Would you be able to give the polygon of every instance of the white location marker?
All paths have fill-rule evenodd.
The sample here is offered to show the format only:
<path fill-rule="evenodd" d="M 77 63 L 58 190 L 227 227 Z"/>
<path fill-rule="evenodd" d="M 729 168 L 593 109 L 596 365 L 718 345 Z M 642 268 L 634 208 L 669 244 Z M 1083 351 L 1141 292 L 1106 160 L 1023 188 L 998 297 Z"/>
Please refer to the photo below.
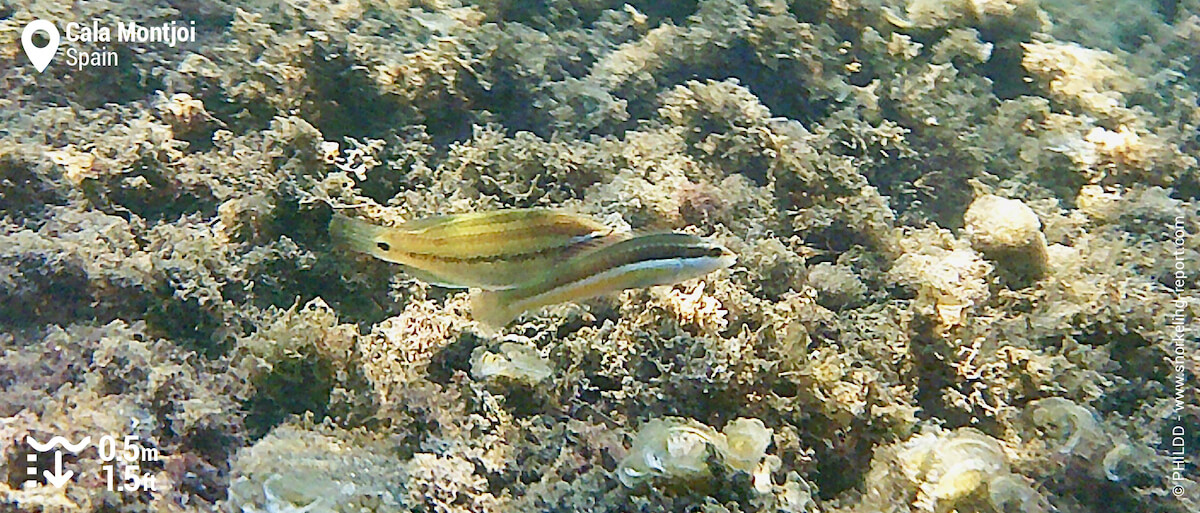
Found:
<path fill-rule="evenodd" d="M 54 24 L 45 20 L 35 20 L 25 27 L 22 34 L 22 44 L 25 52 L 39 73 L 43 72 L 56 54 L 60 41 L 60 35 Z M 33 35 L 38 32 L 45 32 L 49 44 L 40 48 L 33 43 Z"/>

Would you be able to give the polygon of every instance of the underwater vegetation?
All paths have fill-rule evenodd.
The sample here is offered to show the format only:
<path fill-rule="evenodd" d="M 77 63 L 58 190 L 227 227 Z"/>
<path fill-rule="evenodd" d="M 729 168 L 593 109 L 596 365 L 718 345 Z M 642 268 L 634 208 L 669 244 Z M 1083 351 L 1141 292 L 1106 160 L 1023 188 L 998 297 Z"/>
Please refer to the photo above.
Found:
<path fill-rule="evenodd" d="M 687 0 L 671 2 L 588 0 L 306 0 L 73 2 L 0 0 L 0 449 L 0 511 L 31 512 L 843 512 L 1188 512 L 1200 510 L 1200 398 L 1197 394 L 1200 264 L 1200 0 Z M 22 53 L 22 30 L 35 19 L 90 24 L 195 22 L 197 40 L 174 45 L 63 40 L 62 54 L 40 74 Z M 62 459 L 72 478 L 61 488 L 44 477 L 56 465 L 27 441 L 136 436 L 141 461 L 107 468 L 97 444 Z M 637 279 L 627 272 L 689 255 L 703 255 L 703 272 Z M 117 53 L 117 68 L 67 66 L 65 50 Z M 492 212 L 523 214 L 521 233 L 491 232 L 485 245 L 462 234 L 504 225 Z M 105 472 L 128 470 L 154 489 L 110 490 Z M 597 275 L 617 279 L 586 294 L 570 285 Z M 422 243 L 423 259 L 394 251 Z M 441 266 L 449 258 L 480 264 Z"/>

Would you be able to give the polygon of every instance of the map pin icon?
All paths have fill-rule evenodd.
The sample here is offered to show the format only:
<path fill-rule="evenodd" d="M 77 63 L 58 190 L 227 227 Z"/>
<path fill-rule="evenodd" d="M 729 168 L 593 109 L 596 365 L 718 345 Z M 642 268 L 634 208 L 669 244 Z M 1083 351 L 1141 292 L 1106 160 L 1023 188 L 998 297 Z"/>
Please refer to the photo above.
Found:
<path fill-rule="evenodd" d="M 60 42 L 60 35 L 54 24 L 45 20 L 35 20 L 25 27 L 22 34 L 22 44 L 25 52 L 39 73 L 43 72 L 55 55 Z M 33 43 L 33 35 L 38 32 L 45 32 L 49 44 L 40 48 Z"/>

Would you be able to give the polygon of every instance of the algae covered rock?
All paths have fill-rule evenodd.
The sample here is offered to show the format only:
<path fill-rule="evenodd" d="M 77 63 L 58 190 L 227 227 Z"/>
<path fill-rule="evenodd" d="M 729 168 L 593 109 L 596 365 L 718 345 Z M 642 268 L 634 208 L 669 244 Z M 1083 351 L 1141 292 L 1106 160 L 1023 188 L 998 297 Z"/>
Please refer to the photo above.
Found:
<path fill-rule="evenodd" d="M 243 513 L 300 512 L 314 511 L 343 512 L 394 511 L 405 507 L 407 496 L 403 484 L 407 475 L 401 461 L 384 449 L 385 445 L 364 434 L 332 429 L 313 430 L 294 426 L 281 426 L 253 445 L 240 451 L 234 458 L 228 504 L 232 508 Z"/>
<path fill-rule="evenodd" d="M 477 379 L 485 380 L 495 377 L 503 377 L 532 384 L 542 381 L 551 375 L 553 370 L 548 361 L 541 357 L 535 349 L 519 343 L 507 342 L 500 346 L 500 353 L 491 352 L 479 347 L 471 356 L 471 373 Z"/>
<path fill-rule="evenodd" d="M 626 486 L 632 486 L 648 478 L 659 476 L 674 479 L 695 479 L 710 476 L 708 460 L 719 452 L 718 445 L 725 444 L 718 432 L 706 425 L 690 419 L 657 419 L 649 422 L 639 430 L 629 454 L 621 463 L 617 475 Z"/>
<path fill-rule="evenodd" d="M 726 447 L 723 453 L 725 464 L 734 469 L 749 473 L 754 472 L 764 457 L 772 441 L 772 430 L 766 427 L 760 419 L 738 418 L 728 423 L 722 432 L 726 439 Z"/>
<path fill-rule="evenodd" d="M 945 233 L 919 231 L 904 242 L 907 252 L 898 258 L 889 273 L 892 278 L 915 288 L 917 292 L 917 299 L 914 306 L 923 314 L 935 320 L 940 327 L 947 329 L 962 325 L 971 311 L 990 297 L 986 278 L 992 273 L 993 267 L 962 241 L 952 239 Z"/>
<path fill-rule="evenodd" d="M 1041 222 L 1033 210 L 1020 201 L 988 194 L 979 197 L 971 204 L 964 215 L 964 228 L 974 248 L 982 252 L 1003 269 L 1027 278 L 1040 277 L 1046 270 L 1048 263 L 1046 240 L 1041 231 Z"/>
<path fill-rule="evenodd" d="M 708 426 L 692 419 L 676 418 L 651 420 L 639 430 L 628 456 L 621 463 L 616 473 L 622 483 L 631 487 L 651 478 L 688 481 L 711 477 L 710 459 L 730 470 L 755 473 L 763 462 L 773 433 L 758 419 L 740 418 L 730 422 L 721 433 Z"/>
<path fill-rule="evenodd" d="M 823 262 L 812 267 L 808 273 L 808 283 L 818 291 L 818 301 L 824 306 L 835 309 L 839 308 L 856 306 L 862 302 L 867 291 L 867 287 L 848 266 L 838 265 Z"/>
<path fill-rule="evenodd" d="M 1053 397 L 1031 402 L 1028 408 L 1028 413 L 1031 423 L 1039 429 L 1060 453 L 1070 453 L 1078 451 L 1092 453 L 1098 449 L 1097 445 L 1108 442 L 1094 416 L 1090 410 L 1071 401 L 1060 397 Z"/>
<path fill-rule="evenodd" d="M 948 431 L 933 428 L 876 452 L 867 483 L 869 500 L 878 506 L 904 504 L 916 511 L 942 512 L 959 511 L 1009 511 L 1012 507 L 1027 508 L 1019 511 L 1050 511 L 1042 495 L 1031 486 L 1029 479 L 1013 473 L 1000 441 L 971 428 Z"/>

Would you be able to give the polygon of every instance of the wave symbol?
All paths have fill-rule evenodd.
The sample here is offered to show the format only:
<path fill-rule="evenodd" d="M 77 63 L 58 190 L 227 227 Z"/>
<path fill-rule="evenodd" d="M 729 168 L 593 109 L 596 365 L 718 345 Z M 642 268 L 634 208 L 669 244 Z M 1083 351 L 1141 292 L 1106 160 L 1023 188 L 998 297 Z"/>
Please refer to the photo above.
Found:
<path fill-rule="evenodd" d="M 72 444 L 65 438 L 61 436 L 54 436 L 49 441 L 44 444 L 40 443 L 31 436 L 27 436 L 26 441 L 36 452 L 45 452 L 53 449 L 56 445 L 60 445 L 73 454 L 77 453 L 84 449 L 90 442 L 90 436 L 85 436 L 81 441 L 76 444 Z"/>

